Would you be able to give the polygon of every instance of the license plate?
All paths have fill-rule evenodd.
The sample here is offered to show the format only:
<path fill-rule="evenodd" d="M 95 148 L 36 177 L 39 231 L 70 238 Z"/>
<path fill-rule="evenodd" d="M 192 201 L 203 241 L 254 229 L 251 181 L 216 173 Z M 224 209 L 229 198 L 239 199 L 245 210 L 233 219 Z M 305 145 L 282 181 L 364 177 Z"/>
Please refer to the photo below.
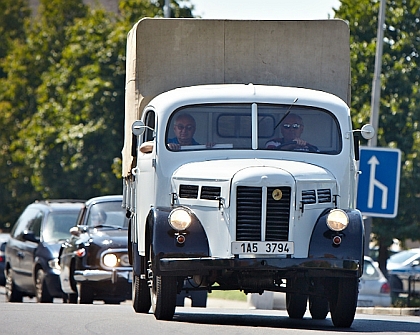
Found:
<path fill-rule="evenodd" d="M 261 241 L 256 242 L 252 241 L 243 241 L 239 242 L 232 242 L 232 254 L 238 255 L 251 254 L 277 255 L 285 255 L 294 254 L 294 243 L 289 241 L 280 242 L 270 241 L 263 242 Z"/>

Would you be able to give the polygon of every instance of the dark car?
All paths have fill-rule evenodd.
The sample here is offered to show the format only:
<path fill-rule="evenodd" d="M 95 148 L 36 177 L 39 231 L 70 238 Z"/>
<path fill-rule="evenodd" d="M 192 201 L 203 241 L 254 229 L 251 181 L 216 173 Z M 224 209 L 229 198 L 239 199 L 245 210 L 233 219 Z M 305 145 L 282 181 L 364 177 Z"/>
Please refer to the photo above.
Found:
<path fill-rule="evenodd" d="M 5 278 L 6 278 L 4 273 L 5 265 L 5 250 L 6 244 L 9 238 L 10 238 L 10 234 L 6 233 L 0 233 L 0 286 L 4 286 L 6 281 Z"/>
<path fill-rule="evenodd" d="M 63 293 L 60 286 L 59 275 L 58 256 L 61 245 L 70 235 L 69 230 L 75 223 L 79 212 L 83 205 L 83 200 L 57 200 L 37 201 L 27 206 L 13 227 L 5 249 L 6 258 L 5 271 L 6 279 L 5 288 L 7 302 L 22 302 L 23 296 L 36 297 L 38 302 L 53 302 L 53 298 L 63 298 Z"/>
<path fill-rule="evenodd" d="M 62 288 L 70 303 L 78 303 L 89 304 L 96 300 L 102 300 L 106 303 L 119 303 L 131 298 L 132 267 L 129 262 L 127 247 L 128 242 L 127 227 L 125 215 L 125 211 L 122 207 L 122 196 L 116 195 L 114 196 L 104 196 L 93 198 L 87 201 L 80 212 L 76 226 L 71 229 L 72 237 L 62 245 L 60 252 L 60 265 L 61 269 L 60 278 Z"/>

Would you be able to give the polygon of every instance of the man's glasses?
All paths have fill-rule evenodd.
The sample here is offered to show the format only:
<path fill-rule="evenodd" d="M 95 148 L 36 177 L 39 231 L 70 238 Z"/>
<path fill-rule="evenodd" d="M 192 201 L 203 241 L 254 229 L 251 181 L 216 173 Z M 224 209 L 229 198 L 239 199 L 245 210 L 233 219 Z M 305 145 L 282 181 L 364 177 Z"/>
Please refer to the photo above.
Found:
<path fill-rule="evenodd" d="M 192 131 L 194 128 L 194 126 L 190 125 L 185 126 L 181 124 L 177 124 L 179 125 L 175 125 L 179 131 L 183 131 L 185 129 L 187 131 Z"/>
<path fill-rule="evenodd" d="M 300 124 L 296 123 L 292 124 L 283 124 L 283 128 L 288 129 L 292 128 L 294 129 L 298 129 L 302 126 Z"/>

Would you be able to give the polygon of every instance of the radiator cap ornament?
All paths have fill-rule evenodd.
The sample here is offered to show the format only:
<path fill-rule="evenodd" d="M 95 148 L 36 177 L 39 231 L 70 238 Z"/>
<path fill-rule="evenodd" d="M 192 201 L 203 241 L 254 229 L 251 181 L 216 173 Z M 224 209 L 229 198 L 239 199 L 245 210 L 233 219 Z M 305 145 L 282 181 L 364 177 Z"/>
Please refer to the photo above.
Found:
<path fill-rule="evenodd" d="M 274 189 L 272 193 L 272 198 L 277 201 L 281 200 L 282 198 L 282 191 L 279 189 Z"/>

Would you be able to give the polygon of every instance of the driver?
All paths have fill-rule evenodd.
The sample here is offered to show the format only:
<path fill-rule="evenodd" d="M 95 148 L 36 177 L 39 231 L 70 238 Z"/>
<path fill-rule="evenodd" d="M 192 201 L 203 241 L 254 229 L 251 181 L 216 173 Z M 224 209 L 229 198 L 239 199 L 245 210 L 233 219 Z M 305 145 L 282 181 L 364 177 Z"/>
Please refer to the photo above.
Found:
<path fill-rule="evenodd" d="M 284 138 L 278 138 L 272 139 L 266 142 L 265 148 L 268 149 L 289 150 L 304 151 L 318 151 L 318 148 L 310 144 L 301 138 L 304 128 L 303 120 L 299 115 L 291 113 L 281 122 L 281 132 Z"/>

